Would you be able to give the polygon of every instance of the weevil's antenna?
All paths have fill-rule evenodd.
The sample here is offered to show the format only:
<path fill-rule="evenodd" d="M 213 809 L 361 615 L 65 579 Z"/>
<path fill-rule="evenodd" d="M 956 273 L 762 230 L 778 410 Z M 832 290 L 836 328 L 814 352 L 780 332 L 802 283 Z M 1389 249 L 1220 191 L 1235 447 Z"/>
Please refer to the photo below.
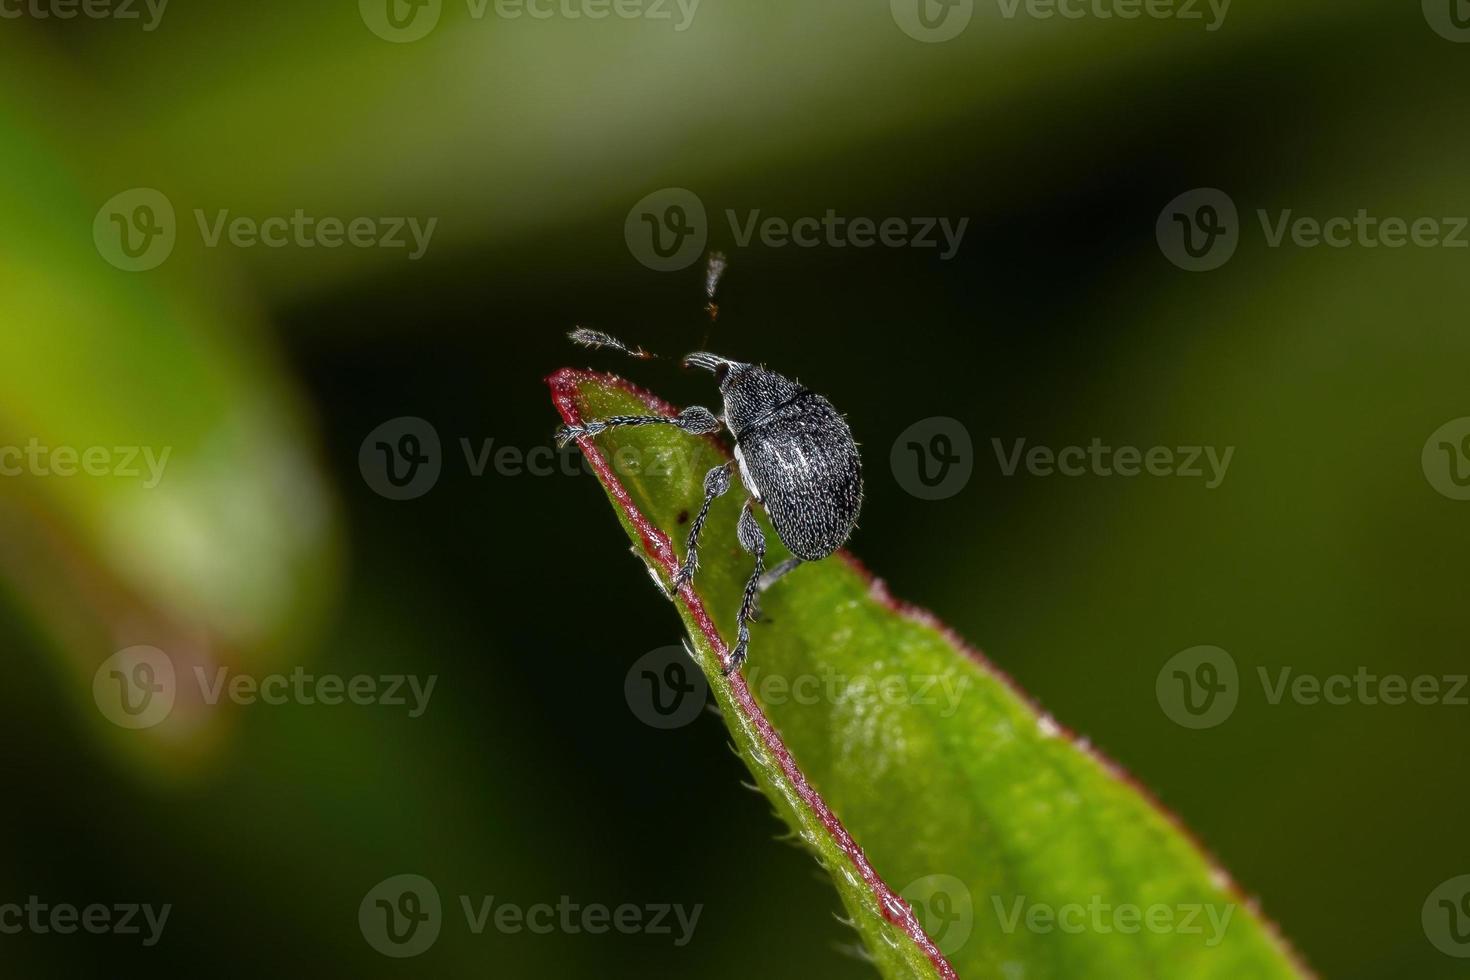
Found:
<path fill-rule="evenodd" d="M 578 345 L 592 349 L 611 349 L 619 351 L 632 358 L 642 360 L 657 359 L 658 355 L 644 350 L 640 347 L 631 347 L 608 333 L 578 326 L 567 334 L 569 339 Z M 719 285 L 728 263 L 724 252 L 713 251 L 708 254 L 705 281 L 705 289 L 708 301 L 705 308 L 711 326 L 715 326 L 719 313 L 719 305 L 714 301 Z M 696 360 L 693 364 L 713 371 L 713 366 L 700 363 Z M 702 347 L 707 343 L 709 335 L 707 330 Z"/>
<path fill-rule="evenodd" d="M 632 348 L 616 338 L 604 332 L 578 327 L 568 333 L 569 339 L 582 346 L 592 349 L 608 348 L 620 351 L 630 357 L 642 360 L 653 359 L 658 356 L 639 348 Z"/>
<path fill-rule="evenodd" d="M 727 260 L 723 252 L 713 251 L 708 255 L 706 274 L 706 290 L 708 302 L 706 307 L 712 326 L 716 321 L 719 314 L 719 306 L 714 300 L 721 279 L 727 267 Z"/>

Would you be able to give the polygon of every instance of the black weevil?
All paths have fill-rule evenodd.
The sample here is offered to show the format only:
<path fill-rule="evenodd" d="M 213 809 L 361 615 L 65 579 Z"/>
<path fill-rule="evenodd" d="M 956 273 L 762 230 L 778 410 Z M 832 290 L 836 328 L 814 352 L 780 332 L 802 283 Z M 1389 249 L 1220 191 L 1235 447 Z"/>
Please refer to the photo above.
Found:
<path fill-rule="evenodd" d="M 702 352 L 688 355 L 683 364 L 713 372 L 724 401 L 724 414 L 718 417 L 707 408 L 691 405 L 676 416 L 615 416 L 560 428 L 557 439 L 562 443 L 620 426 L 669 424 L 693 435 L 711 434 L 726 426 L 735 440 L 734 461 L 747 495 L 736 530 L 739 543 L 754 559 L 754 570 L 746 584 L 738 617 L 738 636 L 724 673 L 738 669 L 746 658 L 758 594 L 803 562 L 819 561 L 846 543 L 859 515 L 863 491 L 861 465 L 856 443 L 846 421 L 825 397 L 767 368 Z M 704 479 L 704 500 L 690 528 L 684 560 L 672 583 L 675 592 L 692 579 L 698 564 L 698 540 L 713 500 L 727 492 L 731 482 L 731 461 L 712 468 Z M 764 568 L 765 538 L 752 510 L 754 503 L 763 506 L 778 536 L 794 556 L 767 573 Z M 589 348 L 610 347 L 635 357 L 648 357 L 606 334 L 580 328 L 571 332 L 570 339 Z"/>

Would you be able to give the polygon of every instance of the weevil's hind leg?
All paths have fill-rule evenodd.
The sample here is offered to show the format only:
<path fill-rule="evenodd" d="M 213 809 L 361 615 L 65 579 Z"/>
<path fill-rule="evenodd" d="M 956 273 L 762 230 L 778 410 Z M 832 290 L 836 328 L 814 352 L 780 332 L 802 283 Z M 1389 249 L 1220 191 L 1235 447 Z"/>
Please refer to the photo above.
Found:
<path fill-rule="evenodd" d="M 687 539 L 685 560 L 673 579 L 672 590 L 677 592 L 692 579 L 698 566 L 698 541 L 713 501 L 727 492 L 731 484 L 731 470 L 733 460 L 710 469 L 704 479 L 704 500 L 692 524 Z"/>
<path fill-rule="evenodd" d="M 803 559 L 796 557 L 791 557 L 779 564 L 762 576 L 757 587 L 762 594 L 777 582 L 803 563 Z"/>
<path fill-rule="evenodd" d="M 753 619 L 760 622 L 763 618 L 760 597 L 777 582 L 803 563 L 803 559 L 796 557 L 791 557 L 780 563 L 761 577 L 757 584 L 757 595 L 753 610 Z"/>
<path fill-rule="evenodd" d="M 556 438 L 559 446 L 564 446 L 578 437 L 596 435 L 611 428 L 662 424 L 673 425 L 686 433 L 697 435 L 718 432 L 722 423 L 709 409 L 699 406 L 690 406 L 675 416 L 614 416 L 603 419 L 585 421 L 579 425 L 563 425 L 557 431 Z"/>
<path fill-rule="evenodd" d="M 743 549 L 754 556 L 754 569 L 746 584 L 738 618 L 737 641 L 727 665 L 722 672 L 727 675 L 739 669 L 747 657 L 750 636 L 749 625 L 758 592 L 759 583 L 764 571 L 764 562 L 766 547 L 764 535 L 754 515 L 753 500 L 747 499 L 741 513 L 737 530 L 738 539 Z"/>

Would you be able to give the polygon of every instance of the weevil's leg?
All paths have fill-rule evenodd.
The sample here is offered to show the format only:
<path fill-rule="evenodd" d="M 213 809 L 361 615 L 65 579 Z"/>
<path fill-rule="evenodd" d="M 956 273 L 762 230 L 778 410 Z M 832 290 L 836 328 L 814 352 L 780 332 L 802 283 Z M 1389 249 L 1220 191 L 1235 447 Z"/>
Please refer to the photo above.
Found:
<path fill-rule="evenodd" d="M 753 618 L 757 621 L 762 621 L 763 615 L 759 597 L 777 582 L 803 563 L 802 559 L 795 557 L 791 557 L 776 566 L 761 577 L 757 585 L 757 595 L 753 611 Z"/>
<path fill-rule="evenodd" d="M 764 572 L 765 538 L 753 512 L 753 500 L 747 499 L 741 513 L 737 530 L 737 535 L 742 548 L 755 557 L 754 569 L 746 584 L 739 614 L 737 640 L 728 664 L 722 672 L 727 675 L 739 669 L 747 657 L 749 640 L 749 624 L 758 592 L 759 582 Z"/>
<path fill-rule="evenodd" d="M 709 409 L 699 406 L 690 406 L 674 417 L 662 416 L 614 416 L 597 420 L 588 420 L 577 426 L 564 425 L 559 428 L 556 436 L 558 445 L 563 446 L 578 437 L 596 435 L 608 429 L 625 426 L 637 426 L 661 424 L 673 425 L 687 433 L 696 435 L 716 432 L 721 428 L 721 422 Z"/>
<path fill-rule="evenodd" d="M 801 558 L 791 557 L 779 564 L 762 576 L 758 584 L 758 589 L 761 594 L 804 562 Z"/>
<path fill-rule="evenodd" d="M 733 460 L 709 470 L 705 478 L 703 503 L 692 523 L 687 539 L 686 559 L 674 577 L 672 588 L 675 593 L 685 584 L 691 580 L 698 566 L 698 540 L 712 504 L 715 499 L 728 491 L 731 483 L 731 468 L 734 464 Z"/>

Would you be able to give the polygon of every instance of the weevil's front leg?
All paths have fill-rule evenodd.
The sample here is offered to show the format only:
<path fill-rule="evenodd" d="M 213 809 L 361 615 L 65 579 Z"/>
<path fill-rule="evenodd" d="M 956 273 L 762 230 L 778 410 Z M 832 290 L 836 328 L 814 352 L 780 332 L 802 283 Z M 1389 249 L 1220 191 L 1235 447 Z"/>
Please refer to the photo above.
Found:
<path fill-rule="evenodd" d="M 687 433 L 696 435 L 717 432 L 721 426 L 720 420 L 709 409 L 699 406 L 691 406 L 672 417 L 659 415 L 649 416 L 614 416 L 597 420 L 587 420 L 578 425 L 563 425 L 557 431 L 556 439 L 559 446 L 564 446 L 577 437 L 596 435 L 611 428 L 660 424 L 673 425 Z"/>
<path fill-rule="evenodd" d="M 704 500 L 692 524 L 687 539 L 685 560 L 673 579 L 672 588 L 675 593 L 691 580 L 698 566 L 698 540 L 712 504 L 715 499 L 728 491 L 731 483 L 731 470 L 733 460 L 709 470 L 704 480 Z"/>
<path fill-rule="evenodd" d="M 746 584 L 738 618 L 737 641 L 727 665 L 722 672 L 727 675 L 739 669 L 748 655 L 749 626 L 758 592 L 759 582 L 764 572 L 764 560 L 766 548 L 765 538 L 753 511 L 753 500 L 747 499 L 741 513 L 737 530 L 738 539 L 743 549 L 755 557 L 754 569 Z"/>

